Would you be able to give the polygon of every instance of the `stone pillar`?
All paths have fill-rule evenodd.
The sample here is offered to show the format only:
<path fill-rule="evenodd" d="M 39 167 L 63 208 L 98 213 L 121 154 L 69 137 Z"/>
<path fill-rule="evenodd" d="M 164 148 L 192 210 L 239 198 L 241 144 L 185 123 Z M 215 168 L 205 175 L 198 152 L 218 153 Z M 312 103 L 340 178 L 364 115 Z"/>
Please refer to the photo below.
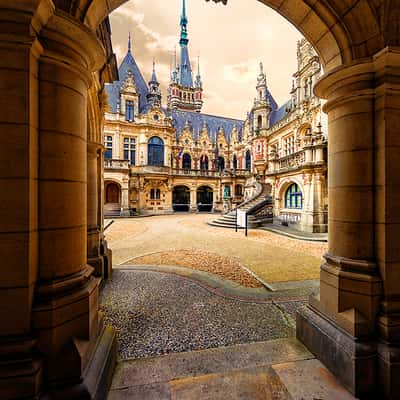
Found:
<path fill-rule="evenodd" d="M 302 217 L 300 225 L 302 230 L 308 232 L 313 232 L 314 216 L 314 181 L 312 172 L 305 172 L 304 183 L 303 204 L 303 208 Z"/>
<path fill-rule="evenodd" d="M 96 277 L 104 277 L 104 260 L 101 254 L 100 244 L 101 240 L 101 232 L 102 226 L 99 222 L 98 217 L 98 211 L 99 203 L 98 199 L 99 195 L 99 189 L 101 182 L 99 182 L 98 169 L 98 161 L 101 145 L 92 142 L 88 142 L 87 147 L 87 250 L 88 264 L 94 268 Z"/>
<path fill-rule="evenodd" d="M 43 378 L 45 383 L 44 391 L 48 393 L 50 398 L 56 398 L 61 390 L 66 399 L 94 398 L 108 376 L 105 370 L 113 358 L 113 335 L 104 330 L 98 310 L 98 291 L 99 279 L 93 276 L 94 269 L 87 264 L 87 107 L 87 93 L 91 79 L 90 71 L 99 68 L 104 61 L 103 51 L 96 38 L 83 27 L 55 13 L 41 32 L 41 39 L 45 46 L 39 65 L 39 85 L 35 90 L 39 92 L 39 146 L 38 203 L 32 202 L 38 209 L 38 227 L 39 251 L 38 278 L 32 311 L 32 325 L 38 340 L 37 347 L 44 360 Z M 90 362 L 97 351 L 96 362 Z M 95 378 L 97 383 L 93 386 L 89 383 Z"/>
<path fill-rule="evenodd" d="M 398 132 L 400 103 L 399 76 L 400 52 L 385 48 L 372 62 L 340 68 L 325 76 L 316 86 L 316 95 L 329 99 L 324 108 L 328 114 L 329 128 L 329 189 L 329 249 L 325 257 L 326 261 L 321 267 L 321 286 L 319 298 L 310 298 L 310 305 L 298 314 L 297 335 L 330 369 L 355 396 L 362 398 L 379 391 L 375 398 L 400 398 L 400 383 L 398 377 L 400 373 L 400 301 L 400 247 L 398 239 L 400 235 L 400 196 L 399 151 L 400 145 Z"/>
<path fill-rule="evenodd" d="M 103 145 L 99 147 L 97 157 L 97 165 L 98 185 L 97 190 L 98 194 L 97 199 L 98 203 L 97 210 L 97 223 L 100 228 L 100 253 L 103 259 L 104 280 L 111 276 L 112 270 L 112 250 L 108 248 L 107 242 L 105 238 L 104 229 L 104 198 L 105 194 L 104 191 L 105 187 L 104 182 L 104 147 Z"/>
<path fill-rule="evenodd" d="M 20 9 L 11 10 L 11 3 L 6 11 L 0 10 L 1 18 L 3 22 L 0 26 L 0 153 L 0 218 L 1 222 L 0 243 L 0 253 L 2 257 L 2 263 L 0 283 L 0 318 L 0 355 L 1 359 L 0 380 L 0 399 L 35 398 L 41 390 L 43 371 L 43 361 L 36 349 L 36 340 L 32 331 L 31 311 L 38 274 L 39 241 L 38 234 L 38 150 L 39 133 L 38 112 L 39 107 L 38 90 L 38 60 L 43 51 L 41 44 L 30 34 L 29 25 L 34 12 L 33 1 L 15 5 Z"/>
<path fill-rule="evenodd" d="M 128 216 L 130 215 L 129 200 L 129 183 L 127 182 L 123 182 L 123 186 L 121 189 L 121 216 Z"/>
<path fill-rule="evenodd" d="M 190 191 L 190 212 L 197 212 L 197 192 L 196 187 L 192 187 Z"/>

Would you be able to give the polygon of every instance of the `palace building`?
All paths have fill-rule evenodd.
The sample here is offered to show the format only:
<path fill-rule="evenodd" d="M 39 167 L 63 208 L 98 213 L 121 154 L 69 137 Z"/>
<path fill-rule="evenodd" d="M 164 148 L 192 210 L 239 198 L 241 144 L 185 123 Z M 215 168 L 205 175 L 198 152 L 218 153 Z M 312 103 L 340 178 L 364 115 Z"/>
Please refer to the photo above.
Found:
<path fill-rule="evenodd" d="M 327 207 L 326 164 L 327 130 L 321 113 L 321 101 L 313 95 L 313 87 L 322 70 L 318 57 L 310 44 L 305 39 L 298 43 L 298 68 L 293 77 L 293 86 L 289 101 L 279 107 L 269 89 L 262 62 L 256 82 L 256 97 L 245 121 L 201 113 L 203 98 L 203 86 L 199 66 L 194 80 L 189 54 L 186 7 L 184 0 L 180 24 L 181 29 L 179 62 L 175 61 L 168 88 L 167 104 L 164 108 L 155 63 L 148 84 L 134 59 L 130 35 L 128 42 L 128 51 L 119 68 L 119 80 L 107 85 L 109 109 L 105 116 L 104 136 L 105 156 L 105 214 L 111 216 L 161 214 L 179 211 L 208 211 L 227 212 L 252 196 L 255 180 L 269 185 L 274 207 L 274 217 L 285 223 L 296 224 L 297 228 L 312 232 L 325 232 L 327 228 Z"/>

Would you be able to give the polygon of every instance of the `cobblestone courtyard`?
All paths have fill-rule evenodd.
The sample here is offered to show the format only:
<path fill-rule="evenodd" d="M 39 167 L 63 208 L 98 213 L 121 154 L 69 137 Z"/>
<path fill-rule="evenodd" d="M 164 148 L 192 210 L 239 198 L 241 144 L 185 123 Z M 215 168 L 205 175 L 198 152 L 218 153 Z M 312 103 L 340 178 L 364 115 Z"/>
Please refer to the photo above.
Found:
<path fill-rule="evenodd" d="M 106 232 L 113 255 L 115 269 L 112 277 L 103 290 L 101 296 L 101 307 L 105 315 L 106 323 L 113 325 L 118 331 L 120 359 L 157 356 L 163 354 L 290 337 L 294 335 L 295 311 L 306 302 L 307 295 L 314 289 L 307 284 L 317 277 L 322 254 L 325 250 L 326 244 L 304 242 L 279 236 L 269 232 L 252 230 L 247 238 L 240 232 L 210 227 L 205 223 L 214 216 L 181 214 L 181 215 L 116 220 Z M 257 273 L 261 270 L 263 279 L 285 289 L 272 292 L 265 289 L 246 269 Z"/>

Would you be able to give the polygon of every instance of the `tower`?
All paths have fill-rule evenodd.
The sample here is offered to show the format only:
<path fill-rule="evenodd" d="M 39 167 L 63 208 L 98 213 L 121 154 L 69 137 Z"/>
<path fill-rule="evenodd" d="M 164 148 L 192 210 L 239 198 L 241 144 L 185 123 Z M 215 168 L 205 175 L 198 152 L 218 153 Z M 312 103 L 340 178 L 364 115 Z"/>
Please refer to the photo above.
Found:
<path fill-rule="evenodd" d="M 155 63 L 153 60 L 153 67 L 151 79 L 149 82 L 149 91 L 147 95 L 148 104 L 149 103 L 155 106 L 161 106 L 161 98 L 160 85 L 157 79 L 155 68 Z"/>
<path fill-rule="evenodd" d="M 171 81 L 168 90 L 168 94 L 167 105 L 169 109 L 200 112 L 202 107 L 202 85 L 199 71 L 194 85 L 188 46 L 189 41 L 187 28 L 188 22 L 186 11 L 186 0 L 182 0 L 182 11 L 180 21 L 180 26 L 181 30 L 179 43 L 180 47 L 180 59 L 178 65 L 176 61 L 176 55 L 175 53 L 174 65 L 174 69 L 171 75 Z"/>
<path fill-rule="evenodd" d="M 261 61 L 260 66 L 260 71 L 257 80 L 256 91 L 257 89 L 257 96 L 254 101 L 253 111 L 254 115 L 254 124 L 255 130 L 260 133 L 264 130 L 269 128 L 269 117 L 272 110 L 266 78 L 266 74 L 263 69 L 263 64 Z"/>

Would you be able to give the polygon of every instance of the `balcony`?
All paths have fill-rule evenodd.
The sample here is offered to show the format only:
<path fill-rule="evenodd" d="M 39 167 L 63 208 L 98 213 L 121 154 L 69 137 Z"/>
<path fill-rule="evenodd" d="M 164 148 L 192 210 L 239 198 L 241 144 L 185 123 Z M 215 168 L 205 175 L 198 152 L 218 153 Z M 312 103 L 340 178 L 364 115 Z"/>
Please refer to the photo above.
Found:
<path fill-rule="evenodd" d="M 297 152 L 278 159 L 278 166 L 279 170 L 295 169 L 303 165 L 304 164 L 306 159 L 304 150 L 302 150 Z"/>
<path fill-rule="evenodd" d="M 222 172 L 214 170 L 185 169 L 178 169 L 165 166 L 133 166 L 129 164 L 129 160 L 116 160 L 113 159 L 104 161 L 104 166 L 106 170 L 114 169 L 115 170 L 130 170 L 132 174 L 149 175 L 153 174 L 156 175 L 166 175 L 179 176 L 213 178 L 218 178 L 222 176 Z M 251 172 L 245 169 L 238 169 L 234 170 L 229 170 L 233 177 L 246 178 L 251 176 Z"/>
<path fill-rule="evenodd" d="M 128 170 L 129 168 L 129 160 L 110 159 L 106 159 L 105 161 L 104 159 L 104 167 L 105 169 L 124 170 Z"/>

